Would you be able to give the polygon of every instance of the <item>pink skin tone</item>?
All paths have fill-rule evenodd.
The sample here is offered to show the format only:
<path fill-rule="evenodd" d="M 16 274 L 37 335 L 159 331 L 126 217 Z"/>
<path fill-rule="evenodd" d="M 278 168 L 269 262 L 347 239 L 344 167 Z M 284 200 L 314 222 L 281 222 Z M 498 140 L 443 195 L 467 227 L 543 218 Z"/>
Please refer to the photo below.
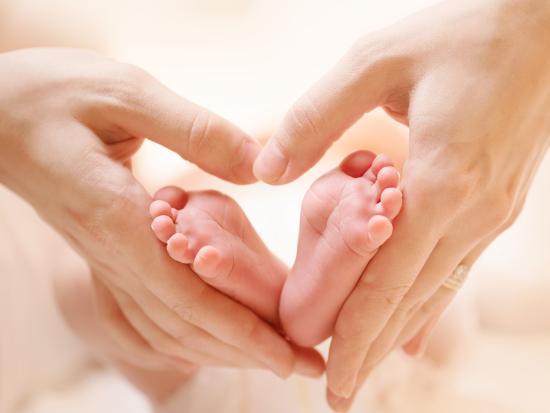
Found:
<path fill-rule="evenodd" d="M 398 188 L 399 174 L 388 157 L 359 150 L 347 157 L 340 166 L 318 179 L 307 192 L 302 205 L 300 233 L 296 261 L 289 274 L 284 264 L 271 253 L 261 240 L 239 206 L 230 198 L 215 191 L 187 192 L 171 187 L 162 189 L 164 201 L 157 200 L 151 204 L 152 228 L 158 239 L 165 243 L 169 256 L 179 262 L 192 265 L 193 270 L 206 282 L 245 305 L 274 325 L 280 325 L 291 340 L 300 346 L 309 347 L 316 345 L 331 335 L 338 312 L 368 263 L 378 249 L 391 235 L 393 229 L 391 222 L 401 209 L 402 197 Z"/>
<path fill-rule="evenodd" d="M 280 314 L 282 325 L 286 333 L 296 344 L 306 347 L 314 346 L 330 336 L 340 309 L 365 268 L 380 246 L 391 236 L 393 228 L 391 222 L 399 212 L 402 201 L 401 192 L 397 189 L 399 174 L 388 157 L 383 155 L 376 156 L 367 151 L 359 151 L 348 156 L 339 167 L 319 178 L 306 193 L 302 206 L 299 242 L 296 259 L 282 292 L 280 304 Z"/>
<path fill-rule="evenodd" d="M 152 201 L 150 212 L 153 218 L 152 229 L 161 242 L 165 242 L 169 256 L 180 263 L 191 264 L 193 269 L 204 281 L 250 308 L 267 321 L 277 325 L 277 316 L 278 298 L 288 270 L 286 266 L 268 250 L 255 231 L 242 210 L 234 200 L 218 192 L 212 191 L 204 191 L 187 193 L 177 188 L 170 187 L 162 190 L 172 192 L 170 196 L 178 199 L 179 210 L 163 200 Z"/>

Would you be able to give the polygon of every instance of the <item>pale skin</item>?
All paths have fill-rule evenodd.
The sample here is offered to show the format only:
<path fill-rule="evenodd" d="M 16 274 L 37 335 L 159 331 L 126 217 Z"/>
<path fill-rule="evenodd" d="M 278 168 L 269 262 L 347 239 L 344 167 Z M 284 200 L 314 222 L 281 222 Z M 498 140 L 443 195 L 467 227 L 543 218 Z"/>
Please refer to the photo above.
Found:
<path fill-rule="evenodd" d="M 188 192 L 170 186 L 159 191 L 150 207 L 153 231 L 159 240 L 166 244 L 167 254 L 173 259 L 183 264 L 191 264 L 193 269 L 204 281 L 245 305 L 274 325 L 280 326 L 292 341 L 302 347 L 313 347 L 331 335 L 336 317 L 342 304 L 352 290 L 365 267 L 381 245 L 390 237 L 392 230 L 391 222 L 397 215 L 401 206 L 401 194 L 397 187 L 399 175 L 389 157 L 360 150 L 346 157 L 338 167 L 318 179 L 306 193 L 302 207 L 300 230 L 296 260 L 290 271 L 265 246 L 240 208 L 231 198 L 214 191 Z"/>
<path fill-rule="evenodd" d="M 411 151 L 403 182 L 405 206 L 395 223 L 395 232 L 372 261 L 339 315 L 328 365 L 329 402 L 337 411 L 349 408 L 353 394 L 381 358 L 393 347 L 406 342 L 409 352 L 420 351 L 432 326 L 455 293 L 439 286 L 459 262 L 471 265 L 491 240 L 513 222 L 520 210 L 532 177 L 548 146 L 549 123 L 549 14 L 547 2 L 540 0 L 522 1 L 451 2 L 426 11 L 391 28 L 363 38 L 328 76 L 298 102 L 255 166 L 256 175 L 267 182 L 282 183 L 294 179 L 318 160 L 330 143 L 364 113 L 379 105 L 411 128 Z M 186 371 L 189 362 L 171 355 L 154 335 L 145 340 L 122 314 L 136 308 L 158 313 L 167 308 L 179 314 L 186 324 L 170 323 L 175 330 L 195 323 L 225 344 L 229 341 L 256 360 L 251 364 L 268 365 L 285 376 L 297 361 L 294 350 L 254 314 L 210 289 L 192 272 L 175 284 L 181 294 L 175 299 L 173 279 L 182 275 L 181 267 L 168 258 L 162 248 L 152 250 L 145 212 L 151 199 L 120 164 L 134 152 L 143 136 L 151 137 L 215 174 L 234 181 L 253 180 L 246 160 L 238 163 L 219 162 L 233 149 L 246 139 L 240 131 L 213 116 L 225 139 L 214 139 L 204 126 L 179 114 L 197 114 L 197 107 L 168 92 L 140 71 L 99 58 L 94 66 L 87 56 L 73 56 L 89 77 L 68 76 L 75 64 L 59 68 L 59 57 L 33 56 L 34 51 L 0 56 L 0 80 L 4 93 L 0 99 L 2 150 L 0 154 L 0 180 L 30 202 L 48 221 L 74 243 L 91 264 L 99 287 L 95 297 L 100 309 L 102 328 L 114 334 L 126 357 L 155 366 L 180 362 Z M 249 326 L 242 335 L 213 322 L 212 310 L 231 325 Z M 114 298 L 114 284 L 123 280 L 132 288 Z M 150 291 L 161 300 L 161 306 L 146 305 L 144 298 Z M 207 146 L 186 145 L 192 135 Z M 123 257 L 150 257 L 132 264 Z M 147 267 L 163 277 L 149 280 Z M 178 111 L 177 119 L 171 116 L 174 106 L 188 109 Z M 216 307 L 203 306 L 204 301 L 217 303 Z M 144 79 L 154 86 L 142 89 Z M 55 162 L 46 165 L 45 158 L 51 156 Z M 210 112 L 198 110 L 210 120 Z M 145 228 L 139 237 L 134 229 Z M 81 115 L 74 117 L 68 106 Z M 39 76 L 34 69 L 37 65 L 42 69 Z M 233 352 L 224 359 L 235 360 Z M 213 151 L 221 141 L 221 151 Z"/>
<path fill-rule="evenodd" d="M 227 196 L 215 191 L 186 192 L 178 187 L 164 187 L 156 193 L 149 209 L 152 220 L 151 227 L 159 242 L 165 245 L 167 254 L 183 268 L 190 264 L 197 276 L 218 290 L 242 303 L 290 337 L 292 341 L 302 346 L 313 346 L 331 334 L 338 311 L 360 276 L 362 269 L 391 234 L 393 218 L 398 214 L 401 204 L 401 192 L 397 189 L 398 173 L 389 157 L 359 150 L 345 158 L 339 166 L 318 179 L 304 197 L 297 259 L 290 270 L 268 250 L 237 203 Z M 117 367 L 125 377 L 159 406 L 173 395 L 193 375 L 194 367 L 175 369 L 168 366 L 149 366 L 125 361 L 126 348 L 112 344 L 112 339 L 103 333 L 94 309 L 94 287 L 92 278 L 83 264 L 72 259 L 63 264 L 64 270 L 56 274 L 55 289 L 59 305 L 68 323 L 98 357 Z M 322 363 L 301 365 L 301 373 L 316 377 L 323 372 Z M 308 354 L 309 350 L 303 348 L 298 351 Z"/>
<path fill-rule="evenodd" d="M 441 286 L 455 267 L 462 263 L 471 266 L 492 240 L 513 223 L 521 209 L 533 176 L 549 145 L 550 125 L 550 3 L 544 0 L 509 1 L 492 0 L 459 2 L 450 1 L 424 11 L 388 28 L 362 38 L 338 64 L 297 102 L 255 162 L 254 170 L 258 178 L 272 184 L 283 184 L 295 179 L 317 162 L 332 142 L 365 113 L 381 106 L 395 119 L 409 126 L 410 150 L 402 184 L 404 206 L 394 225 L 394 234 L 371 261 L 343 307 L 336 322 L 327 365 L 328 401 L 336 411 L 348 411 L 355 393 L 373 369 L 394 347 L 404 345 L 408 353 L 421 353 L 434 325 L 456 293 Z"/>
<path fill-rule="evenodd" d="M 118 348 L 123 363 L 153 369 L 179 368 L 185 375 L 200 365 L 266 368 L 285 378 L 294 371 L 317 376 L 323 369 L 323 360 L 312 350 L 298 350 L 254 312 L 207 285 L 188 268 L 170 259 L 151 233 L 147 209 L 152 199 L 130 173 L 130 159 L 146 137 L 157 142 L 211 173 L 229 181 L 242 184 L 253 182 L 252 165 L 260 149 L 257 142 L 226 120 L 176 95 L 142 70 L 110 60 L 92 52 L 63 49 L 33 49 L 0 54 L 0 182 L 21 196 L 85 258 L 91 270 L 99 328 L 111 347 Z"/>

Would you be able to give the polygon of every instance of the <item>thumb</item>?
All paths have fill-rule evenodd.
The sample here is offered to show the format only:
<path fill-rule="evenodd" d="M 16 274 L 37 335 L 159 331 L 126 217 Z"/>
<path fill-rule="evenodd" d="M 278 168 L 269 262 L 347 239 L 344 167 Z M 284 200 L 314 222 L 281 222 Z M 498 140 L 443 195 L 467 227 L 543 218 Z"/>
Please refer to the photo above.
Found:
<path fill-rule="evenodd" d="M 145 72 L 135 69 L 136 73 L 127 80 L 130 85 L 130 93 L 126 89 L 121 94 L 124 102 L 109 113 L 110 117 L 119 127 L 132 136 L 148 138 L 177 153 L 185 159 L 195 164 L 204 170 L 223 179 L 236 183 L 250 183 L 256 181 L 252 171 L 252 166 L 261 148 L 258 143 L 237 127 L 224 118 L 177 95 Z"/>
<path fill-rule="evenodd" d="M 391 74 L 392 60 L 384 57 L 379 47 L 371 48 L 370 40 L 360 42 L 326 75 L 319 81 L 295 103 L 256 160 L 254 166 L 254 173 L 257 178 L 271 184 L 283 184 L 295 179 L 314 165 L 332 144 L 336 140 L 365 113 L 384 103 L 387 95 L 391 92 L 398 77 Z"/>

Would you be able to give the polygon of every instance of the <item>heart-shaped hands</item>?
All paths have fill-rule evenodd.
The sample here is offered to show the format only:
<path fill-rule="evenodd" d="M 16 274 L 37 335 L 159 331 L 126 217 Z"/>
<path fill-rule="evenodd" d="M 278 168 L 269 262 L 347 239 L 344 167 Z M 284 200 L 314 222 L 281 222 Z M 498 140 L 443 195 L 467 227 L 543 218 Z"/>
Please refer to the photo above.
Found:
<path fill-rule="evenodd" d="M 253 228 L 242 210 L 233 199 L 214 191 L 186 192 L 178 188 L 168 187 L 158 191 L 151 206 L 152 228 L 158 239 L 166 244 L 168 255 L 178 262 L 192 265 L 193 270 L 207 283 L 240 302 L 277 327 L 282 327 L 287 336 L 295 343 L 304 347 L 312 347 L 330 336 L 339 310 L 378 248 L 390 237 L 393 228 L 391 223 L 401 208 L 401 192 L 397 189 L 399 174 L 387 156 L 358 151 L 347 157 L 340 166 L 318 179 L 308 191 L 303 201 L 297 258 L 287 278 L 287 267 L 270 252 Z"/>

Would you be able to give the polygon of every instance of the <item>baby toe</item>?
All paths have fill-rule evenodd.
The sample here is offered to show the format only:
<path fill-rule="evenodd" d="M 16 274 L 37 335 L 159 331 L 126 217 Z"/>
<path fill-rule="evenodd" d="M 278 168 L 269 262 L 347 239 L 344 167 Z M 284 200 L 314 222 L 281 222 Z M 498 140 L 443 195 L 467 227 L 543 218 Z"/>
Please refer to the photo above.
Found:
<path fill-rule="evenodd" d="M 166 202 L 171 205 L 171 207 L 178 209 L 182 209 L 186 205 L 188 198 L 188 193 L 182 189 L 174 186 L 168 186 L 162 188 L 155 193 L 154 198 L 156 200 L 161 200 Z"/>
<path fill-rule="evenodd" d="M 151 217 L 154 218 L 165 215 L 170 216 L 173 214 L 171 213 L 172 207 L 166 201 L 160 200 L 154 200 L 150 205 L 149 210 Z"/>
<path fill-rule="evenodd" d="M 380 198 L 382 200 L 377 204 L 376 208 L 376 212 L 387 217 L 388 219 L 393 220 L 398 214 L 401 208 L 402 204 L 402 194 L 400 190 L 396 188 L 387 188 L 382 191 Z"/>
<path fill-rule="evenodd" d="M 173 221 L 170 216 L 162 215 L 154 218 L 151 224 L 151 227 L 156 237 L 161 241 L 165 243 L 174 235 L 176 230 L 175 225 Z"/>
<path fill-rule="evenodd" d="M 189 264 L 193 262 L 193 257 L 188 247 L 188 240 L 183 234 L 179 233 L 175 233 L 168 239 L 167 244 L 167 251 L 169 256 L 173 259 L 177 261 L 185 264 Z"/>
<path fill-rule="evenodd" d="M 391 157 L 385 154 L 378 154 L 374 160 L 370 169 L 374 174 L 374 175 L 378 175 L 378 174 L 382 169 L 386 167 L 390 167 L 394 166 L 393 159 L 392 161 Z"/>
<path fill-rule="evenodd" d="M 375 249 L 381 246 L 391 235 L 393 231 L 393 227 L 390 221 L 386 216 L 377 215 L 372 217 L 369 221 L 368 226 L 368 235 L 371 248 Z"/>
<path fill-rule="evenodd" d="M 349 155 L 342 161 L 340 165 L 340 169 L 346 174 L 354 178 L 362 176 L 371 166 L 376 156 L 375 154 L 369 151 L 364 150 L 360 150 L 353 153 Z"/>
<path fill-rule="evenodd" d="M 212 246 L 203 246 L 198 252 L 193 262 L 193 268 L 196 273 L 202 277 L 207 278 L 215 278 L 219 274 L 218 267 L 220 263 L 221 259 L 221 255 L 220 251 L 216 248 Z"/>
<path fill-rule="evenodd" d="M 380 179 L 380 172 L 386 168 L 393 168 L 393 162 L 390 157 L 384 154 L 381 154 L 376 156 L 376 157 L 372 163 L 371 167 L 364 173 L 364 177 L 373 183 Z"/>
<path fill-rule="evenodd" d="M 399 173 L 396 168 L 390 166 L 386 166 L 379 171 L 377 175 L 376 182 L 377 189 L 381 192 L 387 188 L 393 187 L 397 187 L 399 180 Z"/>

